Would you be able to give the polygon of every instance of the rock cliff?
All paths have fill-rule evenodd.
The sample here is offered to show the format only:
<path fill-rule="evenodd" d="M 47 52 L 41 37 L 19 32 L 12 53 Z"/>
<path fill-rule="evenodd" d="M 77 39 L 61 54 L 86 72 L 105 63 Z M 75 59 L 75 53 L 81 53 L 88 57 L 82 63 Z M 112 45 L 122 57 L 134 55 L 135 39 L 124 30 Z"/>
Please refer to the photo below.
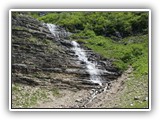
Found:
<path fill-rule="evenodd" d="M 84 63 L 77 64 L 76 61 L 78 61 L 77 57 L 72 49 L 71 51 L 72 45 L 70 40 L 66 40 L 62 37 L 63 38 L 58 39 L 50 33 L 46 25 L 31 17 L 22 14 L 14 15 L 13 13 L 12 18 L 12 81 L 30 85 L 51 85 L 49 84 L 55 85 L 61 88 L 79 88 L 77 89 L 85 88 L 94 87 L 95 85 L 89 81 L 89 75 L 85 69 Z M 85 48 L 88 54 L 88 59 L 97 62 L 97 66 L 104 70 L 109 70 L 115 74 L 104 73 L 102 76 L 106 82 L 115 79 L 120 75 L 112 65 L 110 61 L 101 57 L 100 55 L 93 53 L 90 49 Z"/>

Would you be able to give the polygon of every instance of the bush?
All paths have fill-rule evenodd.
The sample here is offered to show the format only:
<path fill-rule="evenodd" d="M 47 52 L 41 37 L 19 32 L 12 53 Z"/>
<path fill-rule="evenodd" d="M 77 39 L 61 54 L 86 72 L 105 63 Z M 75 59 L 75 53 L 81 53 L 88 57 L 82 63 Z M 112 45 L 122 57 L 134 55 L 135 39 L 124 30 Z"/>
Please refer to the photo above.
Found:
<path fill-rule="evenodd" d="M 70 37 L 76 39 L 78 38 L 82 38 L 85 39 L 92 38 L 96 36 L 94 32 L 95 31 L 88 30 L 84 29 L 86 30 L 79 32 L 81 33 L 74 34 Z"/>
<path fill-rule="evenodd" d="M 69 31 L 73 33 L 72 38 L 77 39 L 87 39 L 86 41 L 82 40 L 85 44 L 88 47 L 92 49 L 103 56 L 113 60 L 113 64 L 117 67 L 122 70 L 126 69 L 128 65 L 132 65 L 134 67 L 135 71 L 139 71 L 135 73 L 138 74 L 146 74 L 147 72 L 147 65 L 148 59 L 147 61 L 148 49 L 148 35 L 142 35 L 144 34 L 148 34 L 148 12 L 57 12 L 51 12 L 53 13 L 49 13 L 44 16 L 38 18 L 39 20 L 43 20 L 44 22 L 56 24 L 65 28 Z M 115 41 L 111 40 L 112 37 Z M 142 62 L 145 60 L 144 64 Z"/>
<path fill-rule="evenodd" d="M 139 41 L 144 41 L 142 42 L 135 43 L 124 45 L 122 41 L 122 43 L 118 43 L 113 41 L 109 38 L 106 38 L 98 36 L 85 41 L 86 42 L 84 42 L 86 46 L 92 49 L 96 52 L 100 54 L 105 57 L 113 60 L 113 64 L 120 70 L 126 70 L 126 69 L 128 66 L 129 65 L 133 66 L 134 70 L 136 71 L 135 74 L 140 75 L 147 74 L 148 72 L 148 36 L 146 35 L 142 36 L 139 36 Z M 128 41 L 132 38 L 133 40 L 134 36 L 132 36 L 132 37 L 128 37 Z M 127 40 L 125 37 L 125 42 L 127 42 Z M 136 38 L 138 37 L 136 36 L 135 36 Z"/>
<path fill-rule="evenodd" d="M 98 37 L 99 35 L 107 37 L 114 36 L 118 37 L 117 34 L 118 32 L 121 37 L 126 37 L 131 35 L 140 33 L 141 34 L 147 34 L 148 30 L 148 12 L 51 12 L 53 13 L 49 13 L 44 16 L 37 18 L 47 23 L 59 24 L 58 25 L 63 27 L 67 30 L 74 33 L 79 33 L 81 34 L 88 30 L 89 31 L 93 31 Z"/>

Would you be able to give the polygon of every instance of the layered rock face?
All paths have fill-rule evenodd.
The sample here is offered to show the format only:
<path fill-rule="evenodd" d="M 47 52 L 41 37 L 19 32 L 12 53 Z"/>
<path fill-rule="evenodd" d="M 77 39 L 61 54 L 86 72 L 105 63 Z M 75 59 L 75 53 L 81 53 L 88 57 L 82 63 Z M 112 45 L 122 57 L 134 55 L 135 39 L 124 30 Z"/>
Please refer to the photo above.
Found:
<path fill-rule="evenodd" d="M 95 84 L 90 82 L 89 78 L 89 74 L 86 70 L 86 67 L 84 62 L 78 60 L 78 58 L 72 48 L 71 40 L 65 40 L 68 38 L 61 37 L 58 39 L 51 33 L 46 25 L 42 23 L 37 20 L 25 15 L 21 14 L 15 15 L 13 13 L 12 18 L 12 59 L 11 57 L 12 65 L 12 83 L 20 83 L 28 85 L 37 86 L 37 85 L 44 86 L 55 86 L 62 89 L 69 89 L 74 90 L 94 88 L 99 86 Z M 100 76 L 103 78 L 103 82 L 106 83 L 116 79 L 120 74 L 117 69 L 113 67 L 110 60 L 106 59 L 99 55 L 94 53 L 93 51 L 81 45 L 86 51 L 87 55 L 89 61 L 93 61 L 97 63 L 97 67 L 105 72 Z"/>

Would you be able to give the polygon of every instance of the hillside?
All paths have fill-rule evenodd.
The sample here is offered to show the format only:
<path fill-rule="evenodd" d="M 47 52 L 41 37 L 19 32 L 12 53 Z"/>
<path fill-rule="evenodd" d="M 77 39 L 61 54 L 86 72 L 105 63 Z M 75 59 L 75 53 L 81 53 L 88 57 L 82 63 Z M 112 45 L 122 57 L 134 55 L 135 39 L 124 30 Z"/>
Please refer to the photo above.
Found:
<path fill-rule="evenodd" d="M 142 12 L 135 13 L 131 12 L 105 12 L 55 12 L 46 13 L 40 16 L 43 13 L 33 12 L 13 12 L 12 15 L 12 108 L 148 108 L 148 12 Z M 95 83 L 94 79 L 101 80 Z M 95 69 L 92 73 L 90 70 L 94 68 Z M 74 40 L 77 45 L 73 44 Z M 101 71 L 95 73 L 94 71 Z"/>

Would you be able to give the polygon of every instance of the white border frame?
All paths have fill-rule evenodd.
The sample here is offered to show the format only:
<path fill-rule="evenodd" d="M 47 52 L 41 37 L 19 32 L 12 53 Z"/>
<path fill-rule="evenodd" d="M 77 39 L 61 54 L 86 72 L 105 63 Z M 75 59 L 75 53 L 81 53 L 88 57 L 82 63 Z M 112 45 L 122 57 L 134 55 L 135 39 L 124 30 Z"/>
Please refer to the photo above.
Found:
<path fill-rule="evenodd" d="M 9 110 L 12 111 L 150 111 L 151 109 L 151 10 L 149 9 L 10 9 L 9 12 Z M 143 11 L 141 12 L 145 11 L 149 12 L 149 60 L 148 58 L 149 62 L 149 78 L 148 76 L 149 80 L 149 104 L 148 109 L 134 109 L 130 108 L 126 109 L 121 108 L 117 109 L 107 109 L 109 108 L 103 109 L 104 108 L 100 109 L 82 109 L 80 108 L 76 109 L 72 108 L 74 109 L 67 108 L 69 109 L 57 108 L 40 109 L 42 108 L 38 109 L 34 108 L 27 109 L 29 108 L 26 109 L 24 109 L 18 108 L 20 109 L 15 109 L 11 108 L 11 12 L 13 11 L 44 11 L 74 11 L 72 12 L 77 11 L 99 11 L 103 12 L 108 11 L 114 12 L 115 11 L 119 12 L 122 11 Z"/>

